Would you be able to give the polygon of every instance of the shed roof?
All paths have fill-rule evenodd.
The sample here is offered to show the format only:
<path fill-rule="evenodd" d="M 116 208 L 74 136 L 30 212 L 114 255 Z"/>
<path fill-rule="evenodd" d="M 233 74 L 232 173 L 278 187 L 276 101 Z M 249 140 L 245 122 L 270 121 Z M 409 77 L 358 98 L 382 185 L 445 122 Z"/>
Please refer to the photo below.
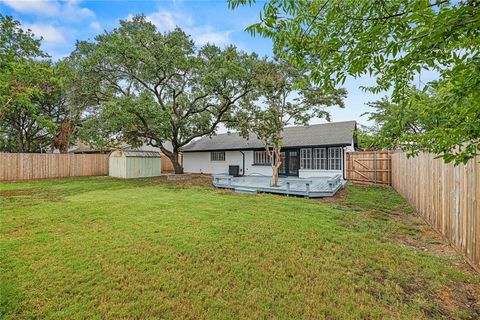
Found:
<path fill-rule="evenodd" d="M 285 128 L 283 134 L 284 147 L 312 146 L 329 145 L 350 145 L 354 136 L 354 132 L 356 128 L 356 121 L 345 121 L 303 126 L 294 126 Z M 232 133 L 219 134 L 211 137 L 205 137 L 193 142 L 185 147 L 182 151 L 186 152 L 220 150 L 237 150 L 263 148 L 262 144 L 255 134 L 250 133 L 248 139 L 243 138 L 238 132 Z"/>
<path fill-rule="evenodd" d="M 132 150 L 127 150 L 129 151 L 123 150 L 117 150 L 113 152 L 112 152 L 111 156 L 116 157 L 160 157 L 160 153 L 155 151 Z"/>

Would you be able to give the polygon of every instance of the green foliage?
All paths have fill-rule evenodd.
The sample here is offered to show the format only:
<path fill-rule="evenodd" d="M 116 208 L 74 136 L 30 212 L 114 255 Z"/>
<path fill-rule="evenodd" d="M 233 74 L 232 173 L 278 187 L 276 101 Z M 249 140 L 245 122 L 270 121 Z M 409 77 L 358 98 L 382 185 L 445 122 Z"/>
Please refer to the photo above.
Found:
<path fill-rule="evenodd" d="M 0 16 L 0 150 L 16 152 L 36 152 L 49 147 L 65 120 L 69 118 L 72 110 L 68 109 L 66 94 L 66 82 L 70 74 L 68 69 L 60 64 L 55 65 L 44 59 L 47 55 L 40 50 L 40 40 L 36 39 L 30 31 L 25 31 L 21 28 L 20 23 L 8 16 Z M 80 112 L 76 112 L 78 117 Z"/>
<path fill-rule="evenodd" d="M 30 30 L 25 31 L 21 27 L 19 21 L 15 20 L 10 16 L 5 16 L 0 14 L 0 70 L 2 70 L 1 74 L 10 68 L 14 66 L 15 63 L 28 59 L 46 57 L 45 53 L 40 50 L 40 39 L 35 39 Z"/>
<path fill-rule="evenodd" d="M 25 31 L 20 27 L 20 23 L 9 16 L 0 15 L 0 138 L 0 150 L 4 150 L 11 151 L 18 150 L 19 139 L 15 139 L 15 128 L 9 125 L 7 118 L 13 114 L 12 105 L 20 103 L 26 104 L 31 109 L 30 97 L 34 97 L 39 95 L 39 89 L 33 85 L 29 85 L 29 83 L 22 83 L 22 80 L 29 76 L 29 65 L 35 65 L 32 59 L 44 56 L 44 54 L 40 49 L 40 41 L 35 39 L 30 31 Z M 33 73 L 37 70 L 34 68 Z"/>
<path fill-rule="evenodd" d="M 469 79 L 467 83 L 459 83 L 452 78 L 450 81 L 437 81 L 432 83 L 430 87 L 422 91 L 412 88 L 408 88 L 408 103 L 397 104 L 385 99 L 368 104 L 376 110 L 367 113 L 379 126 L 376 136 L 378 146 L 390 149 L 400 148 L 409 152 L 410 155 L 415 155 L 422 151 L 435 153 L 442 157 L 447 162 L 453 161 L 457 164 L 468 162 L 480 149 L 480 93 L 478 89 L 480 85 L 480 76 L 462 78 L 460 74 L 456 78 Z M 471 70 L 464 70 L 465 74 Z M 475 67 L 477 74 L 479 69 Z"/>
<path fill-rule="evenodd" d="M 356 139 L 357 137 L 358 148 L 362 150 L 379 150 L 384 148 L 381 142 L 378 132 L 380 130 L 378 126 L 368 126 L 357 124 Z"/>
<path fill-rule="evenodd" d="M 480 38 L 478 32 L 480 25 L 480 6 L 477 0 L 460 1 L 437 0 L 433 1 L 415 0 L 390 1 L 386 0 L 363 0 L 327 1 L 317 0 L 313 1 L 270 1 L 265 4 L 258 23 L 248 27 L 249 32 L 273 39 L 275 53 L 301 68 L 307 69 L 312 80 L 328 88 L 344 82 L 348 75 L 356 77 L 371 75 L 377 79 L 376 86 L 366 89 L 376 93 L 392 88 L 392 101 L 404 108 L 416 103 L 418 108 L 424 105 L 411 92 L 410 87 L 414 78 L 424 70 L 432 70 L 439 73 L 441 90 L 435 82 L 427 84 L 428 90 L 438 91 L 438 96 L 445 100 L 431 105 L 432 117 L 444 112 L 444 123 L 431 132 L 426 132 L 411 147 L 412 152 L 429 151 L 443 156 L 445 160 L 464 162 L 478 152 L 479 143 L 478 126 L 480 108 L 476 100 L 478 92 L 480 56 Z M 256 2 L 252 0 L 229 0 L 231 8 Z"/>
<path fill-rule="evenodd" d="M 177 172 L 183 170 L 176 160 L 179 149 L 198 137 L 213 133 L 217 126 L 226 116 L 232 107 L 251 92 L 257 60 L 257 56 L 240 52 L 233 46 L 222 49 L 209 44 L 198 49 L 188 35 L 179 29 L 166 33 L 159 33 L 153 24 L 147 22 L 143 16 L 137 16 L 129 21 L 120 21 L 120 27 L 108 33 L 97 36 L 94 42 L 79 42 L 71 58 L 78 62 L 84 76 L 82 81 L 98 101 L 97 108 L 93 112 L 94 118 L 86 124 L 87 136 L 98 130 L 103 135 L 97 136 L 97 143 L 115 143 L 121 140 L 136 144 L 143 142 L 160 147 L 164 153 L 171 158 Z M 173 144 L 173 152 L 164 149 L 162 145 L 166 140 Z"/>
<path fill-rule="evenodd" d="M 48 134 L 53 128 L 53 123 L 51 117 L 51 96 L 43 93 L 55 89 L 51 81 L 52 73 L 51 66 L 47 63 L 32 61 L 17 62 L 10 72 L 3 74 L 0 92 L 2 92 L 3 100 L 0 121 L 0 130 L 6 133 L 12 134 L 15 140 L 11 140 L 12 145 L 14 142 L 15 149 L 21 152 L 28 152 L 37 151 L 41 147 L 47 147 L 49 142 Z"/>

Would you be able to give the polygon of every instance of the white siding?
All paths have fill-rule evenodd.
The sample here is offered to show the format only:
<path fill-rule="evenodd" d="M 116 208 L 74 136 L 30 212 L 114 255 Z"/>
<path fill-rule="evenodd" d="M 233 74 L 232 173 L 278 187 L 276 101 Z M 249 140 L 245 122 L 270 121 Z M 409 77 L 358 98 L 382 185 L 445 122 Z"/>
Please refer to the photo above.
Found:
<path fill-rule="evenodd" d="M 242 153 L 239 151 L 225 151 L 225 161 L 211 161 L 210 152 L 186 152 L 183 154 L 184 160 L 184 171 L 188 173 L 227 174 L 229 165 L 238 165 L 240 168 L 240 174 L 251 175 L 271 175 L 271 168 L 269 165 L 265 166 L 257 166 L 253 165 L 253 150 L 242 151 L 245 155 L 245 173 L 243 173 Z"/>
<path fill-rule="evenodd" d="M 252 150 L 244 151 L 245 156 L 245 173 L 242 172 L 242 155 L 240 151 L 225 151 L 225 161 L 211 161 L 210 152 L 186 152 L 183 154 L 184 160 L 184 172 L 189 173 L 224 174 L 227 174 L 229 165 L 238 165 L 240 168 L 240 174 L 251 175 L 262 175 L 271 176 L 272 173 L 270 165 L 265 166 L 253 165 L 254 160 L 253 157 L 254 152 Z M 323 170 L 299 169 L 299 177 L 302 178 L 317 177 L 334 176 L 338 174 L 343 174 L 343 167 L 342 170 Z M 344 165 L 344 159 L 342 160 L 342 165 Z M 349 146 L 344 149 L 350 149 L 350 146 Z M 343 158 L 343 149 L 342 151 L 342 158 Z"/>

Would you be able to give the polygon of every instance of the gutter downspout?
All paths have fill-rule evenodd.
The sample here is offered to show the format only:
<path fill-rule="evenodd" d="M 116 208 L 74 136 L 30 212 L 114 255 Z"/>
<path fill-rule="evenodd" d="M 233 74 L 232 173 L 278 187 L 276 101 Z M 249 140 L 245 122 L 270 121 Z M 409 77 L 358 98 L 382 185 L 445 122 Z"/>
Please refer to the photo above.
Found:
<path fill-rule="evenodd" d="M 345 147 L 341 148 L 343 149 L 342 156 L 342 168 L 343 166 L 342 170 L 343 180 L 346 180 L 346 158 L 345 156 L 346 152 Z"/>
<path fill-rule="evenodd" d="M 243 151 L 239 150 L 239 151 L 242 155 L 242 176 L 246 175 L 245 174 L 245 155 Z"/>

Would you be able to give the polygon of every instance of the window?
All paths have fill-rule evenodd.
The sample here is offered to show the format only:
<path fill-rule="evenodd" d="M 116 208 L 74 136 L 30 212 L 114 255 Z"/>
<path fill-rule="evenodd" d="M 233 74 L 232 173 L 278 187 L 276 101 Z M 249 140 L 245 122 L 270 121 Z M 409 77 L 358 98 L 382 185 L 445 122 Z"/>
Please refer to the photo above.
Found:
<path fill-rule="evenodd" d="M 337 147 L 335 148 L 330 148 L 329 147 L 328 152 L 329 170 L 341 170 L 342 168 L 341 161 L 342 155 L 341 148 Z"/>
<path fill-rule="evenodd" d="M 316 148 L 314 149 L 313 150 L 313 169 L 322 170 L 327 170 L 327 153 L 326 148 Z"/>
<path fill-rule="evenodd" d="M 312 149 L 301 149 L 300 152 L 300 168 L 303 169 L 312 169 Z"/>
<path fill-rule="evenodd" d="M 225 161 L 225 152 L 223 151 L 214 151 L 216 152 L 211 152 L 211 161 Z"/>
<path fill-rule="evenodd" d="M 254 151 L 254 164 L 259 165 L 270 165 L 271 163 L 269 153 L 268 155 L 267 151 Z"/>

